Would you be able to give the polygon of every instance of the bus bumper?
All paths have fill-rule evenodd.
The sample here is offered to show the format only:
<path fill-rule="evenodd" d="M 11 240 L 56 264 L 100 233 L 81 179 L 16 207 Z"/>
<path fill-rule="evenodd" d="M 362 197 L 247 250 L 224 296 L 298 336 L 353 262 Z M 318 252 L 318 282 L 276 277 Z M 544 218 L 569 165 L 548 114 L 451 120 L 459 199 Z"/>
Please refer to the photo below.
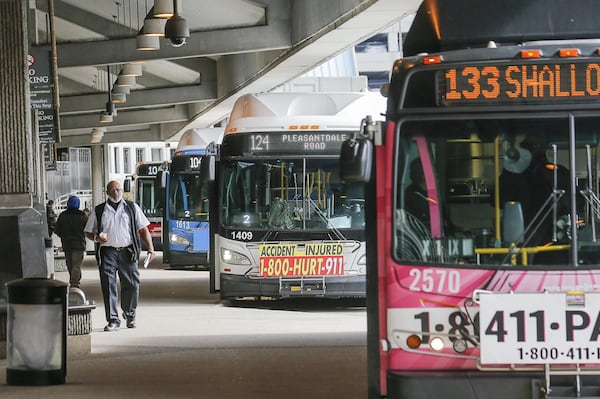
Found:
<path fill-rule="evenodd" d="M 387 399 L 443 399 L 450 398 L 473 399 L 541 399 L 546 398 L 544 372 L 492 372 L 470 371 L 441 373 L 421 372 L 396 372 L 390 371 L 387 375 Z M 571 376 L 552 376 L 551 383 L 552 397 L 564 397 L 575 392 L 575 378 Z M 597 396 L 600 384 L 600 376 L 594 375 L 592 376 L 581 376 L 581 392 L 583 398 L 593 394 Z M 590 389 L 596 391 L 591 393 Z"/>
<path fill-rule="evenodd" d="M 165 263 L 168 263 L 170 268 L 176 268 L 195 267 L 208 268 L 208 252 L 196 253 L 180 252 L 170 251 L 168 255 L 168 259 L 165 259 Z"/>
<path fill-rule="evenodd" d="M 221 273 L 220 278 L 220 291 L 222 299 L 228 299 L 246 297 L 272 297 L 276 298 L 297 297 L 303 296 L 308 297 L 347 298 L 366 298 L 366 276 L 305 277 L 301 278 L 255 278 Z"/>

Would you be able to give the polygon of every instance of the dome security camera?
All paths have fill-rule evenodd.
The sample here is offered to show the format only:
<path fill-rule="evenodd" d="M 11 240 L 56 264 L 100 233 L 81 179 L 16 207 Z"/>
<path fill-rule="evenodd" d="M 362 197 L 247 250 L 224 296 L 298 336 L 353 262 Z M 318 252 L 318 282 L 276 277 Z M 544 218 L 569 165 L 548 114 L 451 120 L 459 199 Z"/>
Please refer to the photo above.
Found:
<path fill-rule="evenodd" d="M 185 37 L 174 37 L 168 39 L 170 44 L 174 47 L 180 47 L 186 44 L 187 38 Z"/>
<path fill-rule="evenodd" d="M 186 20 L 178 14 L 174 15 L 166 21 L 165 28 L 165 37 L 171 45 L 175 47 L 179 47 L 183 46 L 186 42 L 190 35 L 189 27 Z"/>

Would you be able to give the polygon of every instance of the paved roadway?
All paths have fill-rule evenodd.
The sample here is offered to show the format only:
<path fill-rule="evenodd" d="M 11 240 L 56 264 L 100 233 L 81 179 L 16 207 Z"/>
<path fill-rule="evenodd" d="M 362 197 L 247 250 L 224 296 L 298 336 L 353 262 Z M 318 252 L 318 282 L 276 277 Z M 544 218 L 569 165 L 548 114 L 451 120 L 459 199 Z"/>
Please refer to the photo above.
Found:
<path fill-rule="evenodd" d="M 136 329 L 123 328 L 117 332 L 103 332 L 105 322 L 97 270 L 92 256 L 86 256 L 81 287 L 97 307 L 92 313 L 91 354 L 70 355 L 67 364 L 66 385 L 31 387 L 7 386 L 6 381 L 6 359 L 0 359 L 0 399 L 79 399 L 150 398 L 281 399 L 350 399 L 367 397 L 366 357 L 366 311 L 362 304 L 355 301 L 309 300 L 273 301 L 226 306 L 208 292 L 208 271 L 179 271 L 165 269 L 160 256 L 145 270 L 141 270 L 142 287 Z M 59 272 L 56 277 L 64 281 L 67 273 Z"/>

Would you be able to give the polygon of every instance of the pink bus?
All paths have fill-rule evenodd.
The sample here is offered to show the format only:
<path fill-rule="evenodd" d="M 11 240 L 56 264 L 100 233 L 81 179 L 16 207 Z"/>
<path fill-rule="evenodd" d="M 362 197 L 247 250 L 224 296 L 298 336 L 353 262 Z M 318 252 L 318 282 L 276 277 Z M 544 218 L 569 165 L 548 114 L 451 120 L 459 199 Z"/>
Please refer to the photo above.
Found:
<path fill-rule="evenodd" d="M 365 183 L 369 398 L 464 398 L 508 399 L 562 397 L 598 397 L 600 390 L 600 240 L 598 185 L 600 130 L 600 46 L 598 25 L 589 15 L 599 4 L 584 0 L 574 3 L 555 0 L 490 2 L 459 0 L 423 2 L 404 41 L 405 57 L 395 63 L 387 90 L 388 104 L 385 123 L 365 121 L 363 132 L 343 144 L 341 152 L 342 181 Z"/>

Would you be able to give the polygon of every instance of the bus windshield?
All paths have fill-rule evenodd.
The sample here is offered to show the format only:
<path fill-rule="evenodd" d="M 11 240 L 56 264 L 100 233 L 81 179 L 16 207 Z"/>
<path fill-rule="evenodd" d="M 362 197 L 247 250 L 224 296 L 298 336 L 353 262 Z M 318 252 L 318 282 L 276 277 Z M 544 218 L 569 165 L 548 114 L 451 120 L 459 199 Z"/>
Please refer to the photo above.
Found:
<path fill-rule="evenodd" d="M 198 174 L 182 174 L 172 173 L 169 190 L 169 217 L 172 219 L 184 219 L 190 221 L 199 221 L 204 222 L 208 221 L 209 215 L 208 195 L 207 186 L 202 184 Z"/>
<path fill-rule="evenodd" d="M 220 184 L 220 204 L 221 220 L 224 225 L 234 227 L 294 230 L 364 228 L 364 198 L 362 185 L 354 184 L 341 184 L 339 176 L 339 159 L 328 159 L 290 158 L 255 161 L 222 161 Z"/>
<path fill-rule="evenodd" d="M 596 117 L 578 117 L 553 114 L 553 117 L 486 119 L 445 119 L 405 122 L 398 127 L 399 141 L 397 152 L 398 165 L 395 188 L 395 256 L 398 261 L 505 266 L 509 265 L 598 264 L 600 249 L 597 242 L 597 220 L 600 216 L 597 192 L 597 153 L 600 134 L 600 119 Z"/>

